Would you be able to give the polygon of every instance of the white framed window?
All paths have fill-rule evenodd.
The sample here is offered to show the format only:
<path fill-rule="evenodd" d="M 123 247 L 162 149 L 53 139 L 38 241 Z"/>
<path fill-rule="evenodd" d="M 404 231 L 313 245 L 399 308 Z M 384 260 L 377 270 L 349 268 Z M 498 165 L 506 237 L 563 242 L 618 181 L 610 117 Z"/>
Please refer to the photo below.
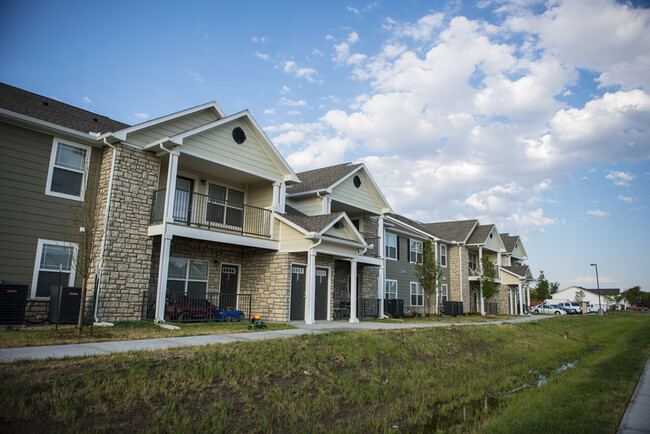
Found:
<path fill-rule="evenodd" d="M 397 295 L 398 283 L 396 280 L 391 280 L 387 279 L 385 283 L 385 299 L 397 299 Z"/>
<path fill-rule="evenodd" d="M 206 220 L 211 223 L 217 226 L 222 225 L 239 228 L 243 225 L 244 209 L 243 211 L 244 197 L 244 192 L 220 185 L 210 183 L 208 189 L 208 202 Z"/>
<path fill-rule="evenodd" d="M 443 244 L 441 244 L 440 247 L 440 266 L 443 267 L 447 267 L 447 246 Z"/>
<path fill-rule="evenodd" d="M 414 240 L 409 240 L 409 257 L 411 263 L 422 263 L 423 242 Z"/>
<path fill-rule="evenodd" d="M 418 282 L 410 282 L 410 290 L 411 306 L 424 306 L 423 290 L 421 286 Z"/>
<path fill-rule="evenodd" d="M 469 269 L 473 271 L 476 271 L 478 268 L 478 256 L 474 253 L 469 253 Z"/>
<path fill-rule="evenodd" d="M 186 295 L 190 298 L 205 298 L 208 286 L 209 262 L 207 261 L 174 257 L 170 257 L 169 264 L 167 286 L 167 294 L 177 294 Z"/>
<path fill-rule="evenodd" d="M 32 298 L 49 298 L 52 286 L 59 286 L 59 279 L 62 286 L 73 286 L 75 279 L 75 272 L 74 265 L 76 260 L 78 249 L 78 245 L 74 243 L 39 239 L 38 241 L 32 282 L 31 295 Z"/>
<path fill-rule="evenodd" d="M 385 254 L 387 259 L 391 259 L 396 260 L 397 258 L 397 236 L 394 234 L 387 233 L 385 239 Z"/>
<path fill-rule="evenodd" d="M 446 284 L 442 284 L 440 287 L 440 295 L 441 303 L 448 301 L 448 285 Z"/>
<path fill-rule="evenodd" d="M 91 147 L 54 138 L 52 147 L 46 187 L 46 194 L 49 195 L 79 201 L 83 200 L 90 161 L 91 151 Z"/>

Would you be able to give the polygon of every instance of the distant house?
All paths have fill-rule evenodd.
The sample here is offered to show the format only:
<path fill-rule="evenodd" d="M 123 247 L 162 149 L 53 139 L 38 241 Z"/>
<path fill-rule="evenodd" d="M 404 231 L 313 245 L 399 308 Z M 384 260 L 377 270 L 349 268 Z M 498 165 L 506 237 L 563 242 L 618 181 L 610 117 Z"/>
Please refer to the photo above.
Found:
<path fill-rule="evenodd" d="M 593 304 L 597 305 L 599 302 L 599 290 L 596 288 L 586 288 L 578 286 L 571 286 L 569 287 L 558 291 L 552 295 L 552 299 L 559 300 L 567 299 L 571 301 L 576 301 L 576 296 L 581 290 L 584 294 L 584 301 L 588 302 L 588 304 Z M 619 288 L 600 288 L 600 304 L 605 304 L 609 306 L 613 305 L 615 303 L 608 302 L 604 295 L 619 295 L 621 292 Z"/>

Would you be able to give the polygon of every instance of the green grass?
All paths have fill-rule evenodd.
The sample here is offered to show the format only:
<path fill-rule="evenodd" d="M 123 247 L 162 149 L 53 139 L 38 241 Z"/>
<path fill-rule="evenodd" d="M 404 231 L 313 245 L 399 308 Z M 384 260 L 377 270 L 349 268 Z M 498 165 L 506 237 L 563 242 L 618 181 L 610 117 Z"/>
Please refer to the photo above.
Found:
<path fill-rule="evenodd" d="M 491 395 L 501 399 L 501 406 L 471 425 L 456 427 L 456 431 L 521 432 L 615 432 L 650 350 L 650 316 L 619 315 L 600 317 L 564 317 L 526 323 L 363 332 L 342 332 L 285 339 L 58 360 L 22 362 L 0 365 L 0 422 L 4 432 L 48 431 L 241 432 L 291 432 L 320 431 L 387 432 L 396 424 L 408 432 L 431 431 L 432 410 L 443 404 L 445 413 L 453 413 L 455 406 Z M 538 373 L 550 374 L 564 363 L 577 361 L 576 367 L 552 376 L 546 385 L 536 388 Z M 540 419 L 559 420 L 559 424 L 541 424 Z M 587 377 L 607 379 L 597 383 Z"/>
<path fill-rule="evenodd" d="M 429 318 L 427 315 L 420 317 L 397 318 L 381 319 L 363 319 L 363 321 L 391 323 L 464 323 L 487 322 L 499 321 L 511 319 L 522 318 L 518 315 L 500 315 L 494 316 L 472 315 L 452 317 L 453 316 L 440 316 L 433 315 Z"/>
<path fill-rule="evenodd" d="M 90 326 L 85 326 L 80 336 L 77 329 L 72 326 L 59 327 L 57 332 L 54 326 L 31 327 L 22 329 L 0 329 L 0 348 L 69 344 L 108 341 L 158 338 L 203 335 L 247 332 L 248 322 L 226 322 L 174 324 L 181 330 L 171 330 L 165 329 L 151 322 L 118 322 L 112 327 L 94 327 L 93 336 L 90 336 Z M 268 330 L 292 329 L 296 327 L 287 324 L 279 323 L 267 323 Z"/>

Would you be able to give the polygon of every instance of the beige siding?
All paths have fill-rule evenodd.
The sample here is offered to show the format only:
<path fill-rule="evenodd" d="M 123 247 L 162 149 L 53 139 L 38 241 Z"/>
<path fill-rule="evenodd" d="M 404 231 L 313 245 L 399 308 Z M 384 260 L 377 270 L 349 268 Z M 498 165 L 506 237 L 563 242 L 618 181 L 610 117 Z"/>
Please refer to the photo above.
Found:
<path fill-rule="evenodd" d="M 258 207 L 263 208 L 267 207 L 271 207 L 273 203 L 273 187 L 272 183 L 268 182 L 269 183 L 262 183 L 254 184 L 249 186 L 247 192 L 247 204 Z"/>
<path fill-rule="evenodd" d="M 326 251 L 329 253 L 339 254 L 339 255 L 348 257 L 352 256 L 356 256 L 358 253 L 355 247 L 339 245 L 331 242 L 324 241 L 318 248 L 320 250 Z"/>
<path fill-rule="evenodd" d="M 350 229 L 346 227 L 340 229 L 332 227 L 324 233 L 326 236 L 332 236 L 349 240 L 357 242 L 360 242 Z"/>
<path fill-rule="evenodd" d="M 513 257 L 517 258 L 518 259 L 523 259 L 526 257 L 523 247 L 522 249 L 522 245 L 521 240 L 519 240 L 516 247 L 513 252 Z"/>
<path fill-rule="evenodd" d="M 350 177 L 333 189 L 332 196 L 333 199 L 365 209 L 375 213 L 381 213 L 382 206 L 378 195 L 370 180 L 363 170 L 356 173 L 361 178 L 361 186 L 358 188 L 355 187 L 353 181 L 354 175 Z"/>
<path fill-rule="evenodd" d="M 498 234 L 495 229 L 492 232 L 493 237 L 491 238 L 488 237 L 486 241 L 485 247 L 493 251 L 499 252 L 502 246 L 502 245 L 499 241 L 500 239 Z"/>
<path fill-rule="evenodd" d="M 520 280 L 516 277 L 506 272 L 502 272 L 501 274 L 502 278 L 502 284 L 509 285 L 515 285 L 519 284 Z"/>
<path fill-rule="evenodd" d="M 165 137 L 171 137 L 199 127 L 217 120 L 217 117 L 209 110 L 207 109 L 184 117 L 171 120 L 165 123 L 150 127 L 145 130 L 132 133 L 128 135 L 127 142 L 139 146 L 144 146 L 150 143 Z"/>
<path fill-rule="evenodd" d="M 206 157 L 230 167 L 276 180 L 281 180 L 285 174 L 275 165 L 273 158 L 267 153 L 266 145 L 259 142 L 255 134 L 243 120 L 237 120 L 194 136 L 186 138 L 182 147 L 180 147 L 181 152 L 188 152 Z M 247 138 L 243 144 L 236 144 L 232 137 L 232 131 L 237 125 L 245 131 Z"/>
<path fill-rule="evenodd" d="M 322 199 L 317 196 L 312 197 L 302 198 L 287 198 L 287 205 L 292 207 L 307 215 L 311 216 L 318 215 L 322 215 Z"/>
<path fill-rule="evenodd" d="M 304 234 L 281 222 L 280 225 L 280 250 L 285 251 L 306 250 L 310 247 L 312 243 L 308 240 L 304 238 Z"/>

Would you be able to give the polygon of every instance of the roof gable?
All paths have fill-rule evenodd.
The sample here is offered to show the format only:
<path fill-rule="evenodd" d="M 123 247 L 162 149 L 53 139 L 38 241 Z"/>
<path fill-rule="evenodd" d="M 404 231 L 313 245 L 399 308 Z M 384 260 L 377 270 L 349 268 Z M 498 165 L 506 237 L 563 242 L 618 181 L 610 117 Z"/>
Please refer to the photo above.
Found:
<path fill-rule="evenodd" d="M 468 220 L 452 221 L 429 223 L 422 224 L 429 232 L 442 239 L 445 240 L 464 243 L 478 224 L 478 220 L 474 219 L 475 220 Z"/>
<path fill-rule="evenodd" d="M 315 169 L 298 173 L 297 176 L 300 180 L 300 184 L 295 184 L 287 187 L 287 194 L 290 195 L 301 193 L 326 190 L 361 165 L 358 164 L 344 163 L 337 165 Z"/>

